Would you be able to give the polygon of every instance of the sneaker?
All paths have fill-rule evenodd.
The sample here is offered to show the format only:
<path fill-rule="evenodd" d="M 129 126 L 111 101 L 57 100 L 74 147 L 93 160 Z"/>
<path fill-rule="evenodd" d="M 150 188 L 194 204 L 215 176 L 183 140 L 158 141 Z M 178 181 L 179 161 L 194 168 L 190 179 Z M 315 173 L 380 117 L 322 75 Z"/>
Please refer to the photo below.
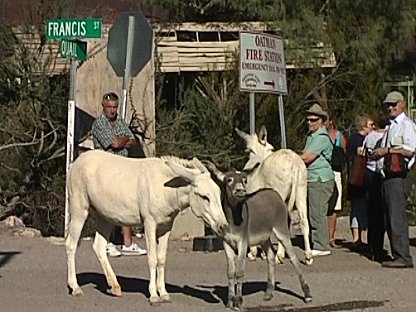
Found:
<path fill-rule="evenodd" d="M 389 268 L 413 268 L 413 263 L 411 262 L 405 262 L 404 260 L 400 259 L 394 259 L 396 260 L 388 261 L 383 261 L 382 263 L 382 267 Z"/>
<path fill-rule="evenodd" d="M 121 253 L 116 247 L 113 243 L 108 243 L 106 249 L 107 254 L 111 257 L 117 257 L 121 256 Z"/>
<path fill-rule="evenodd" d="M 319 256 L 323 256 L 330 255 L 331 253 L 331 251 L 329 250 L 323 250 L 325 251 L 319 250 L 312 250 L 312 256 L 314 257 Z"/>
<path fill-rule="evenodd" d="M 147 254 L 147 252 L 146 250 L 141 248 L 135 243 L 134 243 L 128 247 L 124 245 L 121 248 L 121 254 L 124 255 L 138 255 L 138 256 Z"/>

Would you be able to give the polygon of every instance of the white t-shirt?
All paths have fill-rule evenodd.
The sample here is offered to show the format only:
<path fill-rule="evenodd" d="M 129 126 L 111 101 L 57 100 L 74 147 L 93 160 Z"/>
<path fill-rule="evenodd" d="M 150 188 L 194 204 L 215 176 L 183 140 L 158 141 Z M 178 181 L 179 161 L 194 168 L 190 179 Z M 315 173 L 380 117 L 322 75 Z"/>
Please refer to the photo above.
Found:
<path fill-rule="evenodd" d="M 387 129 L 383 129 L 379 130 L 375 130 L 370 132 L 365 138 L 363 142 L 363 145 L 366 150 L 370 150 L 371 151 L 375 149 L 377 143 L 383 136 L 386 130 Z M 376 171 L 376 165 L 377 161 L 367 158 L 367 163 L 366 168 L 374 172 Z"/>

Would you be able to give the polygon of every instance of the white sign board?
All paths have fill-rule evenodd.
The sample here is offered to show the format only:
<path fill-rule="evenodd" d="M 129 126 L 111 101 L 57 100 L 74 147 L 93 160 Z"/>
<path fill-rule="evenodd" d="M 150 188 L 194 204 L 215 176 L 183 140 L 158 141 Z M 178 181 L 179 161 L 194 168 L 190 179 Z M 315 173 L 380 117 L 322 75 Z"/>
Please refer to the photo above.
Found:
<path fill-rule="evenodd" d="M 263 33 L 249 32 L 240 32 L 240 90 L 251 92 L 267 92 L 283 94 L 287 94 L 286 70 L 285 67 L 283 39 L 273 35 Z"/>

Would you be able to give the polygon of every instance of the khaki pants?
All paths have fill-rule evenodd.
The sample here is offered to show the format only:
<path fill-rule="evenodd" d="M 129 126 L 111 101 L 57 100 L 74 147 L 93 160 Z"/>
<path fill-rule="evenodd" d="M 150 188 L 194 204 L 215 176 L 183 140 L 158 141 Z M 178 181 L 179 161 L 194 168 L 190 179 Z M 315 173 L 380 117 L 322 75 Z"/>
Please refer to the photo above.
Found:
<path fill-rule="evenodd" d="M 312 245 L 312 249 L 324 251 L 330 249 L 329 242 L 329 231 L 327 219 L 328 206 L 334 187 L 334 180 L 323 182 L 308 182 L 308 200 L 309 216 L 311 231 Z"/>

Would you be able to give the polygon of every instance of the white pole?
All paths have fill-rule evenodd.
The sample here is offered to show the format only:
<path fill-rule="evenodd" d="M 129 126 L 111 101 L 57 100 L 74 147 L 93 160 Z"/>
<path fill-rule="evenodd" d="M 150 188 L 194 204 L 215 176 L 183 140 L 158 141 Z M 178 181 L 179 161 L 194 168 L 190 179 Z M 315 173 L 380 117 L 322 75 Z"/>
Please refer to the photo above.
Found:
<path fill-rule="evenodd" d="M 255 96 L 254 92 L 250 92 L 249 95 L 249 102 L 250 108 L 249 106 L 250 128 L 250 134 L 254 134 L 255 132 Z"/>
<path fill-rule="evenodd" d="M 66 158 L 66 173 L 67 175 L 74 158 L 74 139 L 75 117 L 75 110 L 76 104 L 75 97 L 76 79 L 78 60 L 71 60 L 70 75 L 70 88 L 68 104 L 68 108 L 67 135 Z M 65 223 L 64 227 L 66 232 L 67 231 L 66 226 L 68 224 L 69 216 L 69 198 L 68 187 L 66 184 L 65 209 Z"/>
<path fill-rule="evenodd" d="M 283 100 L 283 96 L 280 94 L 279 93 L 278 100 L 279 116 L 281 132 L 281 147 L 282 149 L 286 149 L 286 137 L 285 124 L 284 113 Z"/>
<path fill-rule="evenodd" d="M 126 119 L 127 105 L 128 93 L 129 83 L 130 85 L 131 67 L 132 55 L 134 36 L 134 29 L 135 17 L 132 15 L 129 16 L 128 31 L 127 39 L 126 56 L 125 71 L 123 79 L 122 104 L 120 108 L 120 115 L 124 120 Z"/>

